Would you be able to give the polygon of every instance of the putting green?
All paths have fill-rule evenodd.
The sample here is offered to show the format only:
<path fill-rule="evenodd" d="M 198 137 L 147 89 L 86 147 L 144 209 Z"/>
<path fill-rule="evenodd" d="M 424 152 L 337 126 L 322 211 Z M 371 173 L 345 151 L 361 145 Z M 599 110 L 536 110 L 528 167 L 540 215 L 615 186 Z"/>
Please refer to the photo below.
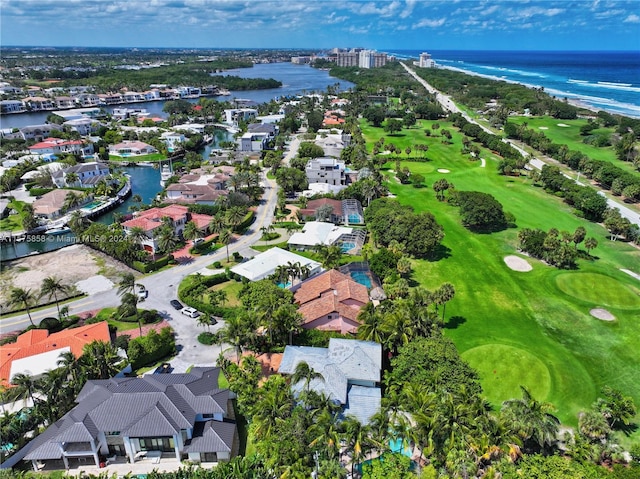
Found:
<path fill-rule="evenodd" d="M 499 407 L 504 400 L 521 397 L 521 385 L 526 387 L 536 400 L 542 401 L 546 400 L 549 394 L 551 385 L 551 377 L 549 371 L 543 362 L 532 354 L 520 348 L 499 344 L 488 344 L 465 351 L 461 356 L 474 368 L 479 372 L 481 383 L 486 397 L 494 406 Z"/>
<path fill-rule="evenodd" d="M 556 284 L 561 291 L 568 295 L 583 301 L 596 305 L 624 309 L 633 309 L 640 308 L 640 291 L 637 290 L 608 276 L 596 273 L 584 272 L 572 272 L 560 274 L 555 278 Z"/>

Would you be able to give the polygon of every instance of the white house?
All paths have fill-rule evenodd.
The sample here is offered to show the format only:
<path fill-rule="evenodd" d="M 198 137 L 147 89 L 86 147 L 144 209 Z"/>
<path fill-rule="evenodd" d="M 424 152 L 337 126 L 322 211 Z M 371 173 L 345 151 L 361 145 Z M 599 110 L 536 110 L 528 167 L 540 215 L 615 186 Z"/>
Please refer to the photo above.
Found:
<path fill-rule="evenodd" d="M 137 156 L 157 153 L 157 150 L 149 144 L 139 141 L 133 141 L 125 140 L 124 142 L 109 146 L 109 154 L 112 155 L 125 157 L 132 156 Z"/>
<path fill-rule="evenodd" d="M 237 126 L 240 121 L 247 122 L 256 117 L 258 113 L 258 109 L 246 108 L 242 108 L 238 109 L 224 109 L 225 117 L 225 123 L 230 125 Z"/>
<path fill-rule="evenodd" d="M 277 247 L 275 247 L 259 254 L 252 259 L 235 266 L 231 270 L 231 271 L 252 281 L 258 281 L 273 275 L 278 267 L 289 263 L 293 264 L 298 263 L 303 267 L 307 266 L 309 269 L 309 276 L 314 276 L 322 271 L 322 267 L 320 263 Z"/>
<path fill-rule="evenodd" d="M 305 170 L 309 183 L 323 183 L 336 186 L 337 185 L 346 185 L 345 165 L 344 161 L 339 160 L 335 158 L 329 158 L 323 157 L 309 160 L 306 166 Z"/>
<path fill-rule="evenodd" d="M 317 221 L 312 221 L 304 224 L 302 231 L 294 233 L 289 239 L 287 243 L 294 248 L 302 250 L 312 248 L 318 245 L 331 245 L 337 242 L 341 236 L 351 234 L 354 228 L 338 226 L 332 223 Z"/>
<path fill-rule="evenodd" d="M 58 188 L 71 187 L 93 187 L 98 182 L 104 178 L 108 177 L 110 173 L 107 165 L 96 162 L 88 162 L 75 165 L 71 167 L 56 171 L 52 175 L 52 180 Z M 73 173 L 77 176 L 77 180 L 72 182 L 68 182 L 68 175 Z"/>

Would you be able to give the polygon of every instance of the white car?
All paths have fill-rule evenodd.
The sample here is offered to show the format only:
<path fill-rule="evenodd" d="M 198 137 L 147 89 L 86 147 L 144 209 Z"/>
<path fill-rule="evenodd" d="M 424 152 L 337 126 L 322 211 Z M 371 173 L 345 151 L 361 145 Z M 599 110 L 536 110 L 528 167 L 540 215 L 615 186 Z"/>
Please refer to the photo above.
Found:
<path fill-rule="evenodd" d="M 136 295 L 138 296 L 139 300 L 143 300 L 147 298 L 148 294 L 148 292 L 143 284 L 136 284 Z"/>
<path fill-rule="evenodd" d="M 201 313 L 195 309 L 190 307 L 186 307 L 180 310 L 181 314 L 183 314 L 192 318 L 195 318 L 201 315 Z"/>

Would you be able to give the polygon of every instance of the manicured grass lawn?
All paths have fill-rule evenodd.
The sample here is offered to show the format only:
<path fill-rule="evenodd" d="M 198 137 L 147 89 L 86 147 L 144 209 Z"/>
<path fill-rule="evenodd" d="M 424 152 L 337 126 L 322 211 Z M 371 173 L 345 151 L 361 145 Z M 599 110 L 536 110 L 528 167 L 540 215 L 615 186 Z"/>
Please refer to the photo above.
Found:
<path fill-rule="evenodd" d="M 116 161 L 120 162 L 122 161 L 139 163 L 140 162 L 153 162 L 165 160 L 168 158 L 166 156 L 160 153 L 155 153 L 153 154 L 121 157 L 116 155 L 110 155 L 110 161 Z"/>
<path fill-rule="evenodd" d="M 227 299 L 225 303 L 225 307 L 235 307 L 240 306 L 240 302 L 238 298 L 238 294 L 242 287 L 242 283 L 235 281 L 230 281 L 213 286 L 209 289 L 215 291 L 221 290 L 225 291 L 227 295 Z"/>
<path fill-rule="evenodd" d="M 586 124 L 587 120 L 583 119 L 569 120 L 560 120 L 550 117 L 510 117 L 508 121 L 518 124 L 527 123 L 528 128 L 544 133 L 552 142 L 560 144 L 566 144 L 570 150 L 579 151 L 593 159 L 611 162 L 617 166 L 628 171 L 636 171 L 631 162 L 624 162 L 617 159 L 613 146 L 603 147 L 598 147 L 584 143 L 583 142 L 584 137 L 580 135 L 580 127 Z M 593 131 L 591 134 L 612 134 L 616 131 L 611 128 L 600 128 Z M 561 124 L 570 125 L 567 127 L 561 127 L 557 124 Z"/>
<path fill-rule="evenodd" d="M 460 155 L 459 134 L 449 127 L 455 143 L 441 151 L 431 144 L 433 138 L 424 138 L 430 146 L 428 155 L 432 162 L 401 162 L 412 171 L 425 176 L 428 187 L 419 189 L 400 184 L 389 174 L 388 186 L 401 203 L 412 205 L 417 211 L 431 211 L 445 230 L 445 257 L 436 261 L 419 260 L 414 263 L 413 279 L 428 289 L 435 289 L 444 282 L 452 282 L 456 291 L 455 298 L 447 305 L 447 335 L 453 339 L 462 355 L 479 371 L 487 398 L 497 407 L 505 399 L 521 396 L 518 387 L 521 383 L 535 393 L 537 399 L 552 402 L 558 409 L 557 415 L 566 423 L 576 426 L 578 412 L 589 408 L 602 386 L 609 385 L 631 395 L 640 405 L 640 351 L 637 347 L 637 339 L 640 335 L 636 298 L 640 287 L 637 280 L 618 270 L 623 267 L 639 273 L 640 251 L 627 244 L 609 241 L 604 228 L 576 217 L 561 200 L 532 185 L 527 177 L 503 177 L 496 173 L 497 159 L 485 151 L 480 155 L 487 160 L 485 168 Z M 524 227 L 573 231 L 581 224 L 600 244 L 592 253 L 594 260 L 580 260 L 577 271 L 558 270 L 529 257 L 533 270 L 527 273 L 513 271 L 504 264 L 504 257 L 516 252 L 518 230 Z M 490 234 L 471 233 L 461 226 L 457 209 L 445 202 L 438 202 L 431 187 L 436 180 L 443 177 L 454 184 L 458 190 L 474 190 L 493 194 L 516 218 L 517 228 Z M 607 308 L 617 319 L 611 323 L 590 317 L 589 310 L 605 302 Z M 380 128 L 378 134 L 365 134 L 369 146 L 384 132 Z M 450 174 L 437 173 L 438 168 L 450 169 Z"/>

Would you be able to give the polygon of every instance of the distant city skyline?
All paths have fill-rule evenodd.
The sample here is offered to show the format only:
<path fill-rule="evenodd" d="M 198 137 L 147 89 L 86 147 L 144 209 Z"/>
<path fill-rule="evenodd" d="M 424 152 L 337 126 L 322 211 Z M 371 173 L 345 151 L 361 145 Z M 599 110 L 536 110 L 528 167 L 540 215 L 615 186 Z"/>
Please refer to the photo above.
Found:
<path fill-rule="evenodd" d="M 173 48 L 301 48 L 318 49 L 359 46 L 383 51 L 405 49 L 414 50 L 640 50 L 640 2 L 633 0 L 558 1 L 554 0 L 408 0 L 378 1 L 280 0 L 276 1 L 196 0 L 0 0 L 0 44 L 4 46 L 162 47 Z"/>

